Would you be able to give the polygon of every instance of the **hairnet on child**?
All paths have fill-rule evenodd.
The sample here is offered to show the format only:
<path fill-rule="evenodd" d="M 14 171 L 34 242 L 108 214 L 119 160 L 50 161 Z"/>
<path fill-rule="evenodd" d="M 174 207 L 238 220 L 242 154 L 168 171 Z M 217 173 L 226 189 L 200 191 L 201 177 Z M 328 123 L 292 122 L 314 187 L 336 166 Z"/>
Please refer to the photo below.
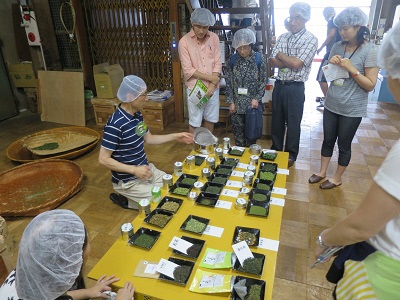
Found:
<path fill-rule="evenodd" d="M 326 18 L 331 15 L 335 15 L 336 13 L 334 8 L 332 7 L 328 7 L 324 8 L 323 12 L 323 16 Z"/>
<path fill-rule="evenodd" d="M 147 86 L 145 82 L 139 77 L 134 75 L 129 75 L 124 77 L 122 82 L 118 90 L 117 95 L 118 99 L 122 101 L 123 102 L 132 102 L 141 95 L 147 90 Z M 132 95 L 128 98 L 128 94 Z"/>
<path fill-rule="evenodd" d="M 83 261 L 83 247 L 85 239 L 85 228 L 83 223 L 79 217 L 73 212 L 68 210 L 59 209 L 42 213 L 35 217 L 27 226 L 22 236 L 19 251 L 16 272 L 16 290 L 19 298 L 27 300 L 34 299 L 55 299 L 69 290 L 72 286 L 79 275 Z"/>
<path fill-rule="evenodd" d="M 215 23 L 215 17 L 208 9 L 204 8 L 198 8 L 194 10 L 191 15 L 191 24 L 194 24 L 202 26 L 213 26 Z"/>
<path fill-rule="evenodd" d="M 357 7 L 348 7 L 338 14 L 334 19 L 334 23 L 337 27 L 356 26 L 364 26 L 366 25 L 368 21 L 368 17 L 367 16 L 362 10 Z"/>
<path fill-rule="evenodd" d="M 395 79 L 400 79 L 400 22 L 398 22 L 384 37 L 378 53 L 378 63 L 381 68 L 385 69 L 390 76 Z"/>
<path fill-rule="evenodd" d="M 290 16 L 291 15 L 295 13 L 296 13 L 306 20 L 310 20 L 310 17 L 311 7 L 309 4 L 302 2 L 296 2 L 298 3 L 294 3 L 289 9 Z"/>
<path fill-rule="evenodd" d="M 232 43 L 232 47 L 236 49 L 239 47 L 246 45 L 255 44 L 256 40 L 256 38 L 254 33 L 252 30 L 245 28 L 246 29 L 241 29 L 236 32 L 233 37 Z"/>

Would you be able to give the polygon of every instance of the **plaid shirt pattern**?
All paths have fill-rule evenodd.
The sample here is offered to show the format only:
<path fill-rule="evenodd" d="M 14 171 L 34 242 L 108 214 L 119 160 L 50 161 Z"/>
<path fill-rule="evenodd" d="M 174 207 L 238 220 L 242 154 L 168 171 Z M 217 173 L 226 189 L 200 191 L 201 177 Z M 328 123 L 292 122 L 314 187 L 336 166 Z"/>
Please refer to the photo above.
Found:
<path fill-rule="evenodd" d="M 304 28 L 304 29 L 294 34 L 290 32 L 285 33 L 281 35 L 278 39 L 277 43 L 272 52 L 270 57 L 273 58 L 280 52 L 290 56 L 299 58 L 305 64 L 299 69 L 295 69 L 287 68 L 279 69 L 278 78 L 279 80 L 292 81 L 299 81 L 306 82 L 311 70 L 311 66 L 318 47 L 318 41 L 316 37 L 311 33 Z"/>

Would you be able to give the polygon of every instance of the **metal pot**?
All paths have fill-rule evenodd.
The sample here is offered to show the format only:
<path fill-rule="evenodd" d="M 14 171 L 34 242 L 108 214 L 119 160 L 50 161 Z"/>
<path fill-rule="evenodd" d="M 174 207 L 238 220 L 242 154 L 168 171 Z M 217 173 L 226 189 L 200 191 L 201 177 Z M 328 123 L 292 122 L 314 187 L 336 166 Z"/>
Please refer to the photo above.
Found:
<path fill-rule="evenodd" d="M 194 144 L 194 150 L 199 153 L 204 154 L 213 154 L 216 148 L 218 148 L 218 140 L 215 144 L 207 145 L 201 145 L 196 142 Z"/>

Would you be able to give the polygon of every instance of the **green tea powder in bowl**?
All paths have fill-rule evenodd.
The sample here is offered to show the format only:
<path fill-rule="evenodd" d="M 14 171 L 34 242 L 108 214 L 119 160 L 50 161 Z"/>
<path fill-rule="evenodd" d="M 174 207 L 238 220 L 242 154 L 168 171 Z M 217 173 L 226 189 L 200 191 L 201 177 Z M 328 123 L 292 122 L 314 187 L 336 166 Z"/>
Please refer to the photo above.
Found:
<path fill-rule="evenodd" d="M 196 179 L 194 178 L 184 178 L 181 182 L 182 184 L 193 185 L 196 181 Z"/>
<path fill-rule="evenodd" d="M 265 201 L 267 200 L 267 196 L 263 194 L 259 194 L 255 193 L 257 194 L 253 194 L 253 199 L 257 201 L 262 201 L 260 202 Z"/>
<path fill-rule="evenodd" d="M 190 189 L 186 188 L 178 187 L 179 188 L 175 188 L 174 193 L 177 194 L 186 196 L 188 194 L 189 190 Z"/>
<path fill-rule="evenodd" d="M 207 225 L 199 221 L 194 219 L 190 219 L 187 223 L 185 227 L 185 230 L 194 232 L 199 233 L 203 232 L 206 226 Z"/>
<path fill-rule="evenodd" d="M 180 283 L 185 283 L 187 280 L 189 276 L 191 271 L 191 267 L 189 266 L 179 266 L 174 269 L 173 273 L 175 281 L 179 282 Z"/>
<path fill-rule="evenodd" d="M 145 248 L 150 248 L 154 242 L 155 238 L 153 236 L 145 234 L 143 234 L 136 238 L 136 240 L 134 242 L 135 245 Z"/>
<path fill-rule="evenodd" d="M 267 209 L 263 207 L 255 205 L 254 205 L 250 207 L 249 213 L 255 215 L 265 216 L 267 212 Z"/>

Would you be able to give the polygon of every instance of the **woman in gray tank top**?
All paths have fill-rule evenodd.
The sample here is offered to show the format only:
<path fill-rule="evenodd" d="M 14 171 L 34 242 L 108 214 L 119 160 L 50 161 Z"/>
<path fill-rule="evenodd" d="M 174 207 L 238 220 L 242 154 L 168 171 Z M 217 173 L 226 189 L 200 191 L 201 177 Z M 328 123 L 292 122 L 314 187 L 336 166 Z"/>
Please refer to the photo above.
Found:
<path fill-rule="evenodd" d="M 350 162 L 351 154 L 351 144 L 362 118 L 367 114 L 368 93 L 374 89 L 379 69 L 377 63 L 377 46 L 368 41 L 369 31 L 366 26 L 368 18 L 358 7 L 348 7 L 334 18 L 334 23 L 339 29 L 342 41 L 335 44 L 330 52 L 329 63 L 336 65 L 347 71 L 349 75 L 347 78 L 340 78 L 331 82 L 325 102 L 325 107 L 323 117 L 324 139 L 321 150 L 321 164 L 320 171 L 309 178 L 309 183 L 318 183 L 324 179 L 333 153 L 334 146 L 337 141 L 339 151 L 337 168 L 334 176 L 320 184 L 320 189 L 330 189 L 342 185 L 342 176 Z"/>

